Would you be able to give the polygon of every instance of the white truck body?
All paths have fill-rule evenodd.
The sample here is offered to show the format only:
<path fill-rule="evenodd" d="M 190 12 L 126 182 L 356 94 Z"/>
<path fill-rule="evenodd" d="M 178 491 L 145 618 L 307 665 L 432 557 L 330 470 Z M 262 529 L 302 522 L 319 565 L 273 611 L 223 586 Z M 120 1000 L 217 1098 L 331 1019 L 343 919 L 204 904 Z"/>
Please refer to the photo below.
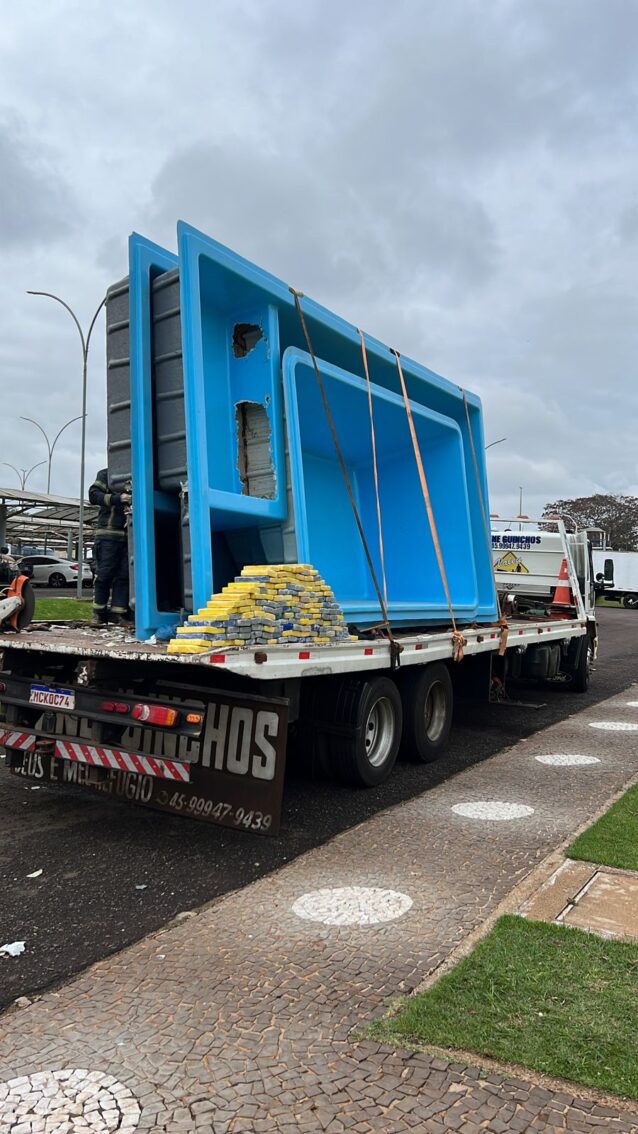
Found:
<path fill-rule="evenodd" d="M 593 561 L 595 577 L 603 575 L 604 593 L 607 597 L 623 599 L 632 597 L 638 602 L 638 552 L 622 551 L 606 550 L 593 550 Z M 627 605 L 636 605 L 633 601 Z"/>
<path fill-rule="evenodd" d="M 567 533 L 562 522 L 553 521 L 552 526 L 558 530 L 548 530 L 537 521 L 518 521 L 511 521 L 519 530 L 509 527 L 492 530 L 492 552 L 496 584 L 498 593 L 512 595 L 517 599 L 549 608 L 565 606 L 568 592 L 587 617 L 594 618 L 595 600 L 591 551 L 586 531 Z"/>

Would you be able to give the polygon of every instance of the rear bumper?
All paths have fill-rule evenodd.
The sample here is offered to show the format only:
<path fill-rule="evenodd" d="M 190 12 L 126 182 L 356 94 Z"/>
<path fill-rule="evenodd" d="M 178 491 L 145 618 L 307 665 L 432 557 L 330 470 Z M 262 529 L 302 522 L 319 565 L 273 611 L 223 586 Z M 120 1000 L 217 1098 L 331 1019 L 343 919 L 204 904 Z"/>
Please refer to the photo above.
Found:
<path fill-rule="evenodd" d="M 190 783 L 190 768 L 188 764 L 155 758 L 118 749 L 86 744 L 67 740 L 54 740 L 53 745 L 53 754 L 56 758 L 74 761 L 96 767 L 124 771 L 182 783 Z M 31 752 L 35 750 L 38 740 L 43 744 L 48 744 L 46 739 L 33 734 L 13 729 L 0 730 L 0 745 L 10 749 Z"/>

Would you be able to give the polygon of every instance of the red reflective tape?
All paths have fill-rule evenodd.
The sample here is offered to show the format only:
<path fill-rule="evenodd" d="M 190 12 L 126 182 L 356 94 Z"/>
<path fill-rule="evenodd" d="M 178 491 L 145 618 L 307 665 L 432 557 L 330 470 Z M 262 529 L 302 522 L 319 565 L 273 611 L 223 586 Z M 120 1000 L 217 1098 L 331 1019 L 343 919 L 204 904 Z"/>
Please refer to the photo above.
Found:
<path fill-rule="evenodd" d="M 423 645 L 422 643 L 417 643 L 415 646 L 416 651 L 417 650 L 419 650 L 423 649 Z"/>
<path fill-rule="evenodd" d="M 2 730 L 0 733 L 0 744 L 21 750 L 30 750 L 35 746 L 36 739 L 35 735 L 14 730 Z"/>
<path fill-rule="evenodd" d="M 363 652 L 364 652 L 364 656 L 369 656 L 373 655 L 373 651 L 374 652 L 372 648 L 365 648 Z"/>
<path fill-rule="evenodd" d="M 59 757 L 68 757 L 72 759 L 77 759 L 74 753 L 70 750 L 70 746 L 61 741 L 56 741 L 54 747 L 54 754 Z"/>
<path fill-rule="evenodd" d="M 225 654 L 215 654 L 210 656 L 209 663 L 225 663 Z"/>
<path fill-rule="evenodd" d="M 119 769 L 133 774 L 152 775 L 160 778 L 175 779 L 186 783 L 190 782 L 190 768 L 177 762 L 156 759 L 121 750 L 67 743 L 62 741 L 55 741 L 54 752 L 56 756 L 106 767 Z M 3 735 L 0 731 L 0 743 Z"/>
<path fill-rule="evenodd" d="M 299 651 L 298 656 L 299 660 L 309 660 L 311 656 L 310 651 Z"/>

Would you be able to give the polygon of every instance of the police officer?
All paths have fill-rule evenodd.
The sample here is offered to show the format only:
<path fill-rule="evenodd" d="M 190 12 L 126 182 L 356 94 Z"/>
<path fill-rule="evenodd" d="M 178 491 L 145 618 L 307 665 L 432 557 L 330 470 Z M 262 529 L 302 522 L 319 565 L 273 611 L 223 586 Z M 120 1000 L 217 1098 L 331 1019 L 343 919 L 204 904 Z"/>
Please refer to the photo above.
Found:
<path fill-rule="evenodd" d="M 94 589 L 92 626 L 100 626 L 109 623 L 117 625 L 129 625 L 128 609 L 129 601 L 128 548 L 126 526 L 126 508 L 130 505 L 131 497 L 129 493 L 111 491 L 108 482 L 108 469 L 101 469 L 89 490 L 89 502 L 99 507 L 95 540 L 93 553 L 96 567 Z"/>

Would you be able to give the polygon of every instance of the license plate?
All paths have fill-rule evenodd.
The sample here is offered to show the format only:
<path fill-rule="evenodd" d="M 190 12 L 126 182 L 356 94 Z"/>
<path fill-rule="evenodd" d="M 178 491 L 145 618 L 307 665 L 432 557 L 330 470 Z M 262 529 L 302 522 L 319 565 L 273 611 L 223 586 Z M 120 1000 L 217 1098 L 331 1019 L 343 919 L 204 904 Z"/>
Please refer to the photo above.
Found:
<path fill-rule="evenodd" d="M 56 689 L 43 685 L 32 685 L 29 698 L 30 703 L 56 709 L 75 709 L 75 694 L 73 690 L 60 689 Z"/>

